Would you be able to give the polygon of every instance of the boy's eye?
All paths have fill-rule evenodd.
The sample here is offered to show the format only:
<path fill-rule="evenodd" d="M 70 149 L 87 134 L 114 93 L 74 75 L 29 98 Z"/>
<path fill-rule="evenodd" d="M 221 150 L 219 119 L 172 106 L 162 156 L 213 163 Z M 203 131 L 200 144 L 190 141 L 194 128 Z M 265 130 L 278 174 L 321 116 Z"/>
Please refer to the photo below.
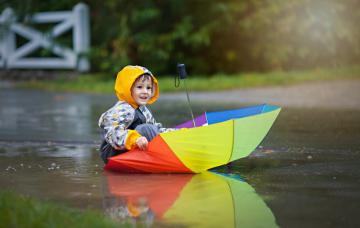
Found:
<path fill-rule="evenodd" d="M 143 87 L 141 86 L 137 86 L 138 89 L 141 89 Z"/>
<path fill-rule="evenodd" d="M 149 86 L 148 88 L 147 86 L 147 90 L 151 90 L 153 88 Z"/>

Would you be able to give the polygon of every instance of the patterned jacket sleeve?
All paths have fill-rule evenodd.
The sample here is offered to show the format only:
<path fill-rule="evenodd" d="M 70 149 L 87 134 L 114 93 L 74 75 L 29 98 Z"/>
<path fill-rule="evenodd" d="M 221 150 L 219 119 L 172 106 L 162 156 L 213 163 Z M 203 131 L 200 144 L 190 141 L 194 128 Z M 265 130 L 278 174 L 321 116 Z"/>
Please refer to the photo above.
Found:
<path fill-rule="evenodd" d="M 111 108 L 101 115 L 99 122 L 99 127 L 103 129 L 104 135 L 105 140 L 114 148 L 120 150 L 125 149 L 125 146 L 128 135 L 131 130 L 126 129 L 130 125 L 134 118 L 135 112 L 133 108 L 129 104 L 122 102 L 118 102 Z"/>

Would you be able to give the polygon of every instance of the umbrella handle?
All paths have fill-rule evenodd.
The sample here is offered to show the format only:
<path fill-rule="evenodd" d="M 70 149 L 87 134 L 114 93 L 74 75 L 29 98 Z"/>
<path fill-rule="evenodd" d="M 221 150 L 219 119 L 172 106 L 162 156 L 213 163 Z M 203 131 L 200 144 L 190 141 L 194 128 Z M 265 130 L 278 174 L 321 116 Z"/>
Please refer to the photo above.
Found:
<path fill-rule="evenodd" d="M 180 79 L 186 79 L 187 74 L 185 64 L 181 63 L 178 63 L 177 66 L 178 72 Z"/>
<path fill-rule="evenodd" d="M 193 127 L 196 127 L 195 120 L 191 106 L 190 98 L 188 90 L 186 83 L 186 79 L 187 75 L 185 64 L 181 63 L 178 63 L 177 65 L 178 75 L 180 76 L 175 78 L 175 87 L 178 87 L 180 83 L 180 80 L 184 80 L 184 84 L 186 92 L 187 97 L 188 105 L 192 119 L 193 125 Z M 179 81 L 176 82 L 176 80 L 177 80 Z"/>
<path fill-rule="evenodd" d="M 178 63 L 177 66 L 178 76 L 175 76 L 175 86 L 176 88 L 179 87 L 180 83 L 180 80 L 186 79 L 187 74 L 186 71 L 185 64 L 181 63 Z"/>

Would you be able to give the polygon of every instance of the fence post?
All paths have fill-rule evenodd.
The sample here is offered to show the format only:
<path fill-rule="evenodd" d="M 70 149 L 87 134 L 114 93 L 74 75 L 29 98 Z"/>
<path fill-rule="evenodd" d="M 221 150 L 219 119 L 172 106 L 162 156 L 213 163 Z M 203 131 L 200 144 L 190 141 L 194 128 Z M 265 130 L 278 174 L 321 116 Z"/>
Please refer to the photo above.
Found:
<path fill-rule="evenodd" d="M 90 70 L 90 65 L 88 59 L 89 50 L 90 42 L 90 37 L 89 14 L 89 9 L 87 5 L 83 3 L 79 3 L 74 6 L 73 10 L 74 14 L 74 27 L 73 32 L 74 30 L 73 40 L 74 46 L 74 50 L 77 55 L 77 69 L 81 72 L 85 72 Z"/>
<path fill-rule="evenodd" d="M 0 16 L 0 68 L 6 68 L 7 66 L 7 59 L 11 56 L 15 49 L 15 45 L 16 39 L 15 35 L 11 30 L 11 26 L 15 21 L 16 20 L 15 15 L 12 9 L 10 8 L 5 8 Z"/>

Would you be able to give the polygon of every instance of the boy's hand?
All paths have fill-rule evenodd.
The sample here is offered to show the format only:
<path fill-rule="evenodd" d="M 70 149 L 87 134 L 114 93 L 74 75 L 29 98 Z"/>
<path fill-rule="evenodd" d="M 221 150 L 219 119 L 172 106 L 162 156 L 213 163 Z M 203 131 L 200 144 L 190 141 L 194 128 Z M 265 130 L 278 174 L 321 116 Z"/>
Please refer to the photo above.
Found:
<path fill-rule="evenodd" d="M 136 141 L 136 143 L 137 147 L 141 150 L 146 150 L 148 145 L 148 140 L 144 137 L 139 137 Z"/>

